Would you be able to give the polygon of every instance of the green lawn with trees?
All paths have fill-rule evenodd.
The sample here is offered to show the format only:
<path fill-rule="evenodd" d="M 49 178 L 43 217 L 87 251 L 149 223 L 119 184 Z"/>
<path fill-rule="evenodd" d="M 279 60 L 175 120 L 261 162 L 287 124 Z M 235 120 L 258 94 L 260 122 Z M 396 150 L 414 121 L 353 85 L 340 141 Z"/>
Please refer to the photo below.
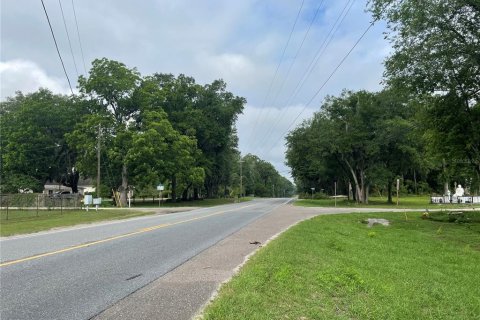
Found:
<path fill-rule="evenodd" d="M 325 99 L 319 112 L 287 135 L 287 163 L 290 167 L 299 192 L 307 198 L 312 189 L 333 195 L 336 181 L 338 194 L 349 195 L 358 203 L 367 203 L 369 195 L 385 194 L 392 203 L 392 192 L 399 178 L 401 193 L 422 194 L 447 194 L 447 190 L 455 192 L 456 183 L 466 186 L 469 194 L 480 194 L 480 59 L 478 47 L 480 39 L 480 7 L 477 1 L 461 0 L 421 1 L 409 0 L 405 1 L 371 0 L 368 7 L 375 19 L 385 19 L 388 24 L 387 37 L 393 45 L 393 52 L 385 63 L 385 88 L 379 92 L 355 91 L 345 90 L 338 96 L 330 96 Z"/>

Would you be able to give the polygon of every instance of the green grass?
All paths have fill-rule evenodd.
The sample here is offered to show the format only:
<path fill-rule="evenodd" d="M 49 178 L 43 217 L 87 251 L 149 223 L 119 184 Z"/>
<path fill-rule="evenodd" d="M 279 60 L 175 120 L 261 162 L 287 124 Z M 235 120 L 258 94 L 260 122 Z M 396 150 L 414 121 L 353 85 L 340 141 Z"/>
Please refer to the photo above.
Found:
<path fill-rule="evenodd" d="M 179 201 L 175 203 L 171 202 L 165 202 L 160 205 L 163 207 L 208 207 L 220 205 L 236 203 L 237 200 L 234 198 L 218 198 L 214 199 L 208 199 L 185 201 Z M 142 203 L 138 198 L 137 203 L 133 204 L 132 203 L 132 207 L 146 207 L 159 208 L 158 198 L 154 204 L 152 200 Z M 249 201 L 254 199 L 254 197 L 244 197 L 240 199 L 240 202 L 244 202 Z"/>
<path fill-rule="evenodd" d="M 260 251 L 243 267 L 239 274 L 221 288 L 219 295 L 205 311 L 205 319 L 422 319 L 480 319 L 480 223 L 458 224 L 419 219 L 420 213 L 407 213 L 408 221 L 403 213 L 358 214 L 320 216 L 293 227 Z M 391 227 L 378 226 L 369 229 L 359 221 L 369 217 L 389 219 L 392 223 Z M 476 217 L 480 218 L 479 212 L 475 212 Z"/>
<path fill-rule="evenodd" d="M 47 230 L 58 227 L 62 227 L 71 226 L 84 223 L 90 223 L 99 221 L 123 219 L 151 214 L 153 212 L 144 212 L 121 209 L 103 210 L 96 211 L 91 208 L 88 212 L 84 210 L 63 210 L 62 214 L 60 210 L 40 210 L 37 217 L 36 210 L 9 210 L 9 219 L 6 221 L 6 210 L 2 210 L 0 224 L 0 236 L 8 236 L 18 234 L 30 233 Z"/>
<path fill-rule="evenodd" d="M 397 208 L 423 209 L 427 208 L 431 209 L 468 208 L 472 207 L 472 204 L 431 204 L 429 196 L 411 196 L 400 197 L 398 207 L 396 204 L 396 198 L 393 198 L 393 204 L 387 204 L 387 197 L 369 197 L 369 204 L 357 204 L 356 202 L 345 199 L 337 199 L 337 207 L 368 207 L 391 208 Z M 294 205 L 309 207 L 333 207 L 335 204 L 335 199 L 302 199 L 295 201 Z M 480 207 L 477 203 L 476 207 Z"/>

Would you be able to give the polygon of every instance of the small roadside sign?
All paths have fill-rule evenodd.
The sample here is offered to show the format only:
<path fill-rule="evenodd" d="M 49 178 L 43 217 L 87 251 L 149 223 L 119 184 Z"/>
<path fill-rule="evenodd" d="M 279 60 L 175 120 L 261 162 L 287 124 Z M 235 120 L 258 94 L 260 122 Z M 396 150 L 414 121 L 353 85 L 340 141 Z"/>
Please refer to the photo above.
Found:
<path fill-rule="evenodd" d="M 157 191 L 164 191 L 164 186 L 161 184 L 160 183 L 157 187 Z"/>

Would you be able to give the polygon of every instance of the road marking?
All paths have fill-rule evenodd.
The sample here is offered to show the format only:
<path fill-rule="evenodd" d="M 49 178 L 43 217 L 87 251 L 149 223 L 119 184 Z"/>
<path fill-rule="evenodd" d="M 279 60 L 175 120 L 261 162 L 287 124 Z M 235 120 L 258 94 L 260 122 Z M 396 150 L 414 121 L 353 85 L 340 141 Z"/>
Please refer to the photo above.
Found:
<path fill-rule="evenodd" d="M 123 238 L 156 230 L 170 226 L 176 225 L 189 222 L 206 218 L 217 215 L 223 214 L 229 212 L 235 211 L 249 207 L 255 204 L 251 204 L 249 205 L 240 207 L 228 210 L 225 210 L 206 215 L 171 223 L 162 224 L 150 227 L 140 229 L 136 231 L 104 239 L 91 242 L 62 249 L 54 251 L 36 255 L 25 258 L 10 261 L 6 262 L 0 264 L 0 268 L 1 267 L 12 265 L 27 261 L 39 259 L 45 257 L 54 255 L 79 249 Z"/>

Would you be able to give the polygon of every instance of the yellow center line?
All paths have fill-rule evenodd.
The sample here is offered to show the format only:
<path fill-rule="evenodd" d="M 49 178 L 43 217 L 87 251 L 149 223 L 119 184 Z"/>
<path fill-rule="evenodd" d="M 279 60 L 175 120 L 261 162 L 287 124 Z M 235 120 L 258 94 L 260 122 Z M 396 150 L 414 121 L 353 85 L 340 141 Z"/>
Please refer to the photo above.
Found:
<path fill-rule="evenodd" d="M 154 226 L 143 228 L 136 231 L 96 241 L 90 242 L 83 244 L 70 247 L 63 249 L 45 253 L 32 256 L 25 258 L 14 260 L 7 262 L 1 263 L 0 267 L 17 264 L 19 263 L 37 259 L 79 249 L 123 238 L 152 231 L 170 226 L 176 225 L 193 221 L 203 219 L 209 217 L 226 213 L 242 209 L 253 206 L 253 204 L 249 205 L 238 208 L 222 211 L 212 213 L 207 215 L 171 223 L 162 224 Z"/>

